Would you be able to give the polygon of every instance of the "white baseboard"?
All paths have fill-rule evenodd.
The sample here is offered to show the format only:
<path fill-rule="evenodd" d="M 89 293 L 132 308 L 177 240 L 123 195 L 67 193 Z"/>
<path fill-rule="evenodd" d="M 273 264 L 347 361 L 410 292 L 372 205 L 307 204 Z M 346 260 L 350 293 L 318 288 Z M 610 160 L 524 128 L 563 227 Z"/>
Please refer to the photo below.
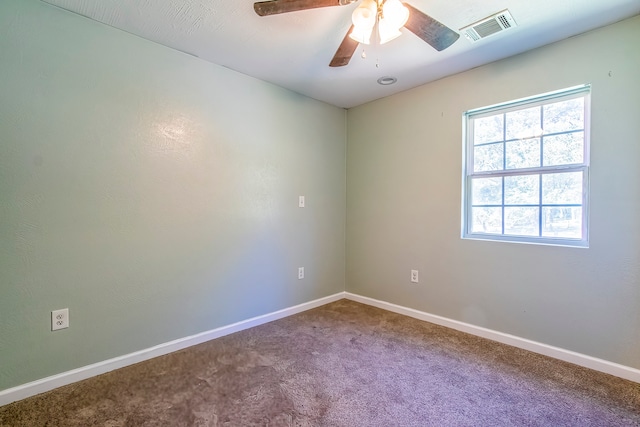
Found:
<path fill-rule="evenodd" d="M 378 300 L 346 292 L 345 298 L 358 302 L 446 327 L 523 349 L 561 360 L 636 382 L 640 383 L 640 370 L 630 367 L 571 351 L 500 332 L 417 310 Z"/>
<path fill-rule="evenodd" d="M 0 391 L 0 406 L 79 381 L 143 361 L 170 353 L 217 338 L 237 332 L 311 309 L 345 298 L 345 293 L 341 292 L 336 294 L 284 309 L 190 336 L 175 340 L 152 347 L 55 375 L 18 386 Z"/>
<path fill-rule="evenodd" d="M 215 329 L 165 343 L 149 348 L 48 377 L 12 388 L 0 391 L 0 406 L 117 369 L 170 353 L 217 338 L 289 316 L 333 302 L 344 298 L 457 330 L 520 348 L 640 383 L 640 370 L 582 354 L 481 327 L 382 301 L 346 292 L 341 292 L 336 294 Z"/>

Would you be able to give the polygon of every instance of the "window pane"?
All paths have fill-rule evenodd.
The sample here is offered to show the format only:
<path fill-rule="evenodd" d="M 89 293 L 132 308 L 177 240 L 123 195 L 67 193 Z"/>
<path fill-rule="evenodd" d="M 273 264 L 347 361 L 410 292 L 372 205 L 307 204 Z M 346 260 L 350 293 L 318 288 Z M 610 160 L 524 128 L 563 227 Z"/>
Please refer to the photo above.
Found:
<path fill-rule="evenodd" d="M 502 114 L 492 116 L 474 119 L 473 121 L 474 125 L 474 144 L 479 144 L 491 142 L 503 141 L 503 125 L 504 115 Z"/>
<path fill-rule="evenodd" d="M 474 147 L 474 171 L 477 172 L 482 171 L 503 170 L 503 146 L 502 142 L 497 144 L 492 144 Z"/>
<path fill-rule="evenodd" d="M 472 206 L 483 205 L 502 205 L 502 178 L 477 178 L 472 180 Z"/>
<path fill-rule="evenodd" d="M 541 129 L 541 107 L 530 108 L 512 112 L 506 114 L 506 140 L 515 139 L 526 139 L 540 136 L 542 132 Z"/>
<path fill-rule="evenodd" d="M 564 173 L 546 174 L 542 175 L 542 204 L 582 204 L 583 172 L 571 172 L 569 173 Z"/>
<path fill-rule="evenodd" d="M 584 129 L 584 98 L 578 98 L 570 100 L 544 105 L 543 110 L 544 117 L 543 121 L 545 133 L 549 133 L 562 132 L 572 130 L 580 130 Z"/>
<path fill-rule="evenodd" d="M 542 233 L 543 237 L 550 237 L 573 238 L 579 239 L 582 238 L 582 207 L 544 207 L 542 213 Z"/>
<path fill-rule="evenodd" d="M 507 142 L 506 145 L 506 169 L 527 168 L 536 167 L 540 166 L 540 139 L 526 139 Z"/>
<path fill-rule="evenodd" d="M 514 235 L 535 236 L 539 236 L 539 207 L 505 207 L 504 232 L 506 234 Z"/>
<path fill-rule="evenodd" d="M 524 175 L 522 176 L 508 176 L 504 178 L 504 203 L 508 205 L 539 204 L 540 199 L 539 190 L 539 175 Z"/>
<path fill-rule="evenodd" d="M 579 132 L 550 136 L 544 138 L 543 157 L 543 166 L 549 166 L 571 164 L 582 163 L 584 158 L 584 132 Z"/>
<path fill-rule="evenodd" d="M 502 234 L 502 221 L 501 214 L 502 208 L 498 207 L 474 207 L 472 210 L 472 220 L 471 231 L 475 233 L 481 233 Z"/>

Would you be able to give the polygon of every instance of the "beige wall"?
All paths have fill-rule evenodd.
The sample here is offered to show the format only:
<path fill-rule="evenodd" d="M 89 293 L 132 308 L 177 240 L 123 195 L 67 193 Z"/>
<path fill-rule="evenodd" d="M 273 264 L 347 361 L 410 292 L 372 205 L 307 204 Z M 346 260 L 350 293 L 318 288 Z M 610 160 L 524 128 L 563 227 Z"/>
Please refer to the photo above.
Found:
<path fill-rule="evenodd" d="M 0 10 L 0 390 L 339 292 L 344 290 L 345 159 L 346 127 L 345 111 L 166 48 L 33 0 L 2 0 Z M 69 307 L 71 328 L 50 333 L 50 310 Z M 298 195 L 305 194 L 308 207 L 299 210 L 297 203 Z M 306 279 L 297 281 L 297 267 L 306 267 Z"/>
<path fill-rule="evenodd" d="M 640 16 L 626 21 L 404 92 L 348 111 L 347 190 L 347 291 L 394 303 L 634 367 L 640 368 L 640 162 Z M 590 249 L 461 240 L 462 114 L 466 110 L 582 84 L 592 83 L 592 101 Z M 409 280 L 410 269 L 419 269 L 421 282 L 413 285 Z"/>

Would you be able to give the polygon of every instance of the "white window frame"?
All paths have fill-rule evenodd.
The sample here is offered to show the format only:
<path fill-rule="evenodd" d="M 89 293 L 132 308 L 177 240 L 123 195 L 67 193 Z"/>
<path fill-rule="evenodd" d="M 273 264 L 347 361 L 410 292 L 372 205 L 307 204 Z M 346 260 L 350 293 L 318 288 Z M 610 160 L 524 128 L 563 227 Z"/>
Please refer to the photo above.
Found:
<path fill-rule="evenodd" d="M 462 239 L 468 239 L 498 241 L 588 248 L 589 244 L 589 178 L 590 156 L 590 103 L 591 85 L 582 85 L 570 88 L 499 104 L 470 110 L 463 114 L 463 180 L 462 203 Z M 472 191 L 471 187 L 473 177 L 501 177 L 553 173 L 558 172 L 583 172 L 582 205 L 582 238 L 527 236 L 488 233 L 472 232 Z M 544 166 L 522 169 L 507 169 L 492 171 L 473 172 L 474 150 L 473 120 L 475 119 L 568 100 L 577 98 L 584 98 L 584 145 L 583 162 L 579 164 L 552 166 Z M 503 194 L 502 206 L 503 210 L 505 206 Z M 504 210 L 502 218 L 504 232 Z M 543 207 L 541 199 L 538 206 Z"/>

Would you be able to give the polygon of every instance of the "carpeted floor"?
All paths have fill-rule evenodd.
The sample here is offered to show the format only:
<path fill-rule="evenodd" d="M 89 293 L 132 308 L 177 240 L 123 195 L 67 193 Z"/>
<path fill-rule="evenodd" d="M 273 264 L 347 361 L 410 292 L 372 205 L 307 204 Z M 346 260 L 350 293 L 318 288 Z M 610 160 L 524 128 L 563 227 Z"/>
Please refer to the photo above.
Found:
<path fill-rule="evenodd" d="M 346 300 L 337 302 L 71 385 L 0 408 L 0 426 L 384 426 L 640 426 L 640 384 L 635 383 L 445 328 Z"/>

